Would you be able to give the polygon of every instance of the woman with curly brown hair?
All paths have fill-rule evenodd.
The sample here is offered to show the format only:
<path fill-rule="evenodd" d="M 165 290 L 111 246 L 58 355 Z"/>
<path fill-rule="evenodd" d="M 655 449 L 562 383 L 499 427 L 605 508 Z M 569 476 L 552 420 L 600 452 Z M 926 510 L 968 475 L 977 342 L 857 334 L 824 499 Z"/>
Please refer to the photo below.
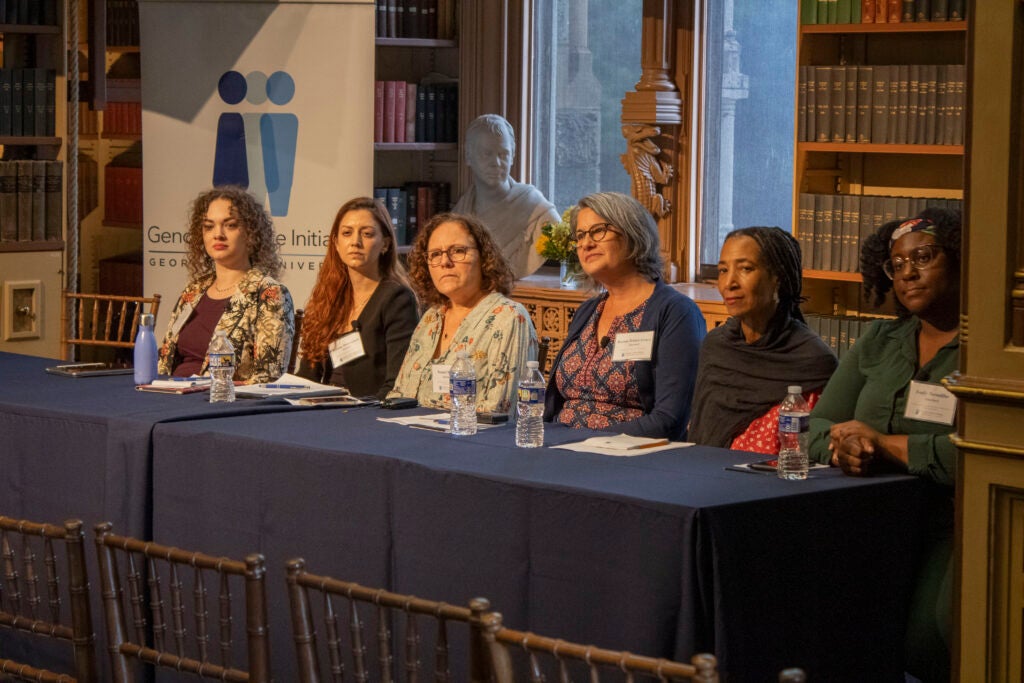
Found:
<path fill-rule="evenodd" d="M 215 330 L 225 330 L 235 350 L 235 380 L 253 383 L 272 381 L 286 371 L 294 330 L 293 304 L 288 290 L 276 280 L 283 268 L 269 214 L 252 195 L 238 187 L 221 187 L 202 192 L 190 206 L 186 262 L 190 280 L 172 311 L 166 334 L 160 349 L 159 373 L 180 376 L 207 373 L 206 351 Z"/>
<path fill-rule="evenodd" d="M 537 342 L 533 324 L 522 305 L 509 299 L 513 278 L 511 270 L 487 229 L 473 217 L 452 213 L 438 214 L 420 230 L 409 258 L 410 277 L 420 299 L 428 308 L 415 329 L 391 396 L 415 397 L 421 405 L 450 409 L 451 403 L 445 379 L 458 351 L 466 350 L 475 366 L 477 378 L 477 411 L 509 413 L 520 375 L 528 360 L 536 358 Z"/>
<path fill-rule="evenodd" d="M 374 395 L 382 399 L 393 386 L 418 318 L 416 298 L 409 286 L 404 269 L 397 257 L 396 241 L 390 217 L 382 205 L 367 197 L 357 197 L 346 202 L 338 211 L 331 230 L 328 250 L 305 310 L 297 375 L 320 382 L 346 387 L 356 396 Z"/>

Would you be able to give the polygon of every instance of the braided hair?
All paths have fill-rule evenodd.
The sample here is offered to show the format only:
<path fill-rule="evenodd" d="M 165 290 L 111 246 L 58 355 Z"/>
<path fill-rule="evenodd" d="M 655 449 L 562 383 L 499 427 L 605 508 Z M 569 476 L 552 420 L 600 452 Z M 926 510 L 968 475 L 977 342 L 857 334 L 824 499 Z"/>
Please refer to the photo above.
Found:
<path fill-rule="evenodd" d="M 778 282 L 778 296 L 779 304 L 775 314 L 769 324 L 769 328 L 785 323 L 786 318 L 791 317 L 802 322 L 804 318 L 799 306 L 805 299 L 802 295 L 802 259 L 799 242 L 789 233 L 778 227 L 752 226 L 734 230 L 727 234 L 726 240 L 735 237 L 745 236 L 754 240 L 760 249 L 763 262 L 769 273 L 775 277 Z"/>
<path fill-rule="evenodd" d="M 907 219 L 901 218 L 883 224 L 876 232 L 866 238 L 861 246 L 860 267 L 866 296 L 876 308 L 882 305 L 893 286 L 893 281 L 884 272 L 883 265 L 890 257 L 892 233 Z M 960 269 L 961 253 L 961 214 L 960 210 L 929 207 L 920 212 L 916 217 L 929 220 L 935 227 L 935 243 L 942 247 L 950 264 L 949 271 L 958 275 Z M 897 316 L 901 318 L 909 316 L 909 312 L 896 298 L 894 303 Z"/>

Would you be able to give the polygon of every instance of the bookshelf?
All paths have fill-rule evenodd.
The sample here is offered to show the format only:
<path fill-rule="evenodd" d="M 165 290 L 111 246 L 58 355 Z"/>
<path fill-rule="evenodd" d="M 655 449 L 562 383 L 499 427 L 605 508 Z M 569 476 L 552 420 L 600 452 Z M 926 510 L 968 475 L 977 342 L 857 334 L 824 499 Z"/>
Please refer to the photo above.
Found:
<path fill-rule="evenodd" d="M 963 197 L 964 66 L 966 51 L 966 22 L 961 20 L 918 21 L 876 21 L 872 23 L 817 23 L 805 13 L 798 32 L 795 149 L 793 195 L 793 232 L 801 242 L 805 265 L 804 280 L 807 313 L 830 316 L 891 314 L 873 309 L 863 296 L 858 261 L 860 240 L 887 220 L 913 215 L 928 205 L 955 206 Z"/>
<path fill-rule="evenodd" d="M 102 79 L 86 73 L 87 56 L 92 46 L 88 39 L 89 27 L 82 21 L 79 41 L 81 77 L 85 92 L 102 87 L 103 110 L 94 110 L 82 100 L 79 115 L 79 142 L 80 176 L 79 209 L 81 244 L 81 291 L 140 296 L 142 291 L 113 291 L 104 285 L 104 264 L 116 260 L 137 269 L 141 278 L 142 256 L 141 83 L 139 65 L 141 57 L 138 28 L 138 6 L 136 2 L 108 3 L 103 17 L 104 41 L 101 58 L 95 61 L 102 70 Z"/>
<path fill-rule="evenodd" d="M 67 114 L 66 9 L 64 0 L 50 0 L 34 3 L 0 3 L 4 11 L 0 18 L 0 133 L 0 294 L 0 320 L 0 350 L 56 357 L 59 353 L 60 294 L 65 270 L 67 151 L 65 143 Z M 22 98 L 20 108 L 16 110 L 15 87 Z M 31 86 L 32 98 L 24 97 Z"/>
<path fill-rule="evenodd" d="M 440 0 L 439 2 L 403 3 L 406 8 L 412 7 L 419 20 L 388 15 L 391 3 L 379 3 L 378 8 L 385 7 L 378 15 L 375 66 L 374 194 L 385 202 L 395 222 L 400 244 L 411 244 L 419 224 L 433 214 L 450 208 L 459 195 L 460 134 L 458 100 L 461 54 L 458 37 L 459 0 Z M 397 90 L 405 87 L 404 97 Z"/>

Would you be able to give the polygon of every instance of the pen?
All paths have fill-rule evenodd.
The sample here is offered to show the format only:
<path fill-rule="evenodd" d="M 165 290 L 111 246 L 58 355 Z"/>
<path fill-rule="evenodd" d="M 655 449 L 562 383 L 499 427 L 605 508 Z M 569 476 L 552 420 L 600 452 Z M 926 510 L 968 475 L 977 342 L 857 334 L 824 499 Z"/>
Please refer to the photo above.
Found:
<path fill-rule="evenodd" d="M 195 376 L 190 377 L 168 377 L 167 379 L 171 381 L 182 382 L 194 382 L 202 380 L 207 378 Z"/>
<path fill-rule="evenodd" d="M 265 385 L 265 388 L 270 389 L 302 389 L 309 388 L 305 385 L 289 384 L 281 384 L 269 383 Z"/>

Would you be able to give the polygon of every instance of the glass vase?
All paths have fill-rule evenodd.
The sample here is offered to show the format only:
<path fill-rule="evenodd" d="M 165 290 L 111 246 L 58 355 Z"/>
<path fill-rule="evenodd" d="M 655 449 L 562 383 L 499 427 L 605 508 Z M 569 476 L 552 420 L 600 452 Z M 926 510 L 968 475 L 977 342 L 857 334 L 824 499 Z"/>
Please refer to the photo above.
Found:
<path fill-rule="evenodd" d="M 575 290 L 581 288 L 583 275 L 581 264 L 577 261 L 572 261 L 564 260 L 560 262 L 560 288 L 570 290 Z"/>

